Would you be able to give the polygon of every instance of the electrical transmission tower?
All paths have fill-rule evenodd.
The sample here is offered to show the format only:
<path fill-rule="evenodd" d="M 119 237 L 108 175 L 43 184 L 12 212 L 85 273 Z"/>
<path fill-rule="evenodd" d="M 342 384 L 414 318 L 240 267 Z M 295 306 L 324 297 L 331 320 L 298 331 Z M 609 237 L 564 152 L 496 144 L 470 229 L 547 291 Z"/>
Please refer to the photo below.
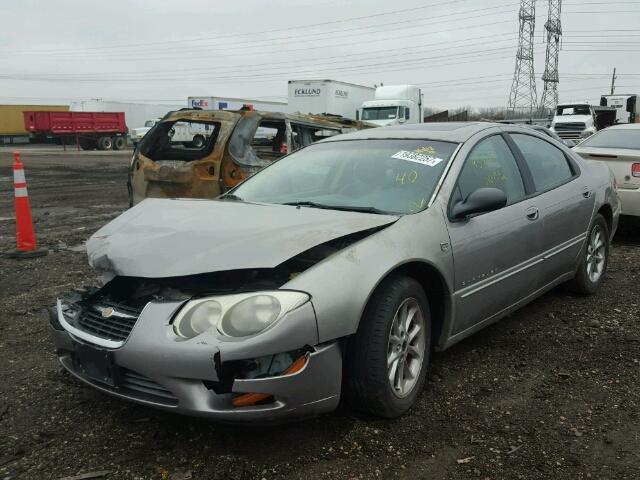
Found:
<path fill-rule="evenodd" d="M 561 44 L 562 29 L 561 24 L 561 6 L 562 0 L 548 0 L 548 19 L 545 26 L 547 37 L 545 68 L 542 78 L 544 85 L 544 89 L 540 104 L 540 109 L 544 114 L 548 114 L 556 108 L 558 101 L 558 86 L 559 82 L 558 61 Z"/>
<path fill-rule="evenodd" d="M 532 117 L 533 111 L 537 109 L 537 99 L 534 69 L 534 47 L 535 11 L 535 0 L 521 0 L 521 4 L 519 14 L 519 42 L 516 57 L 516 63 L 514 76 L 510 93 L 508 111 L 513 115 L 527 113 Z"/>

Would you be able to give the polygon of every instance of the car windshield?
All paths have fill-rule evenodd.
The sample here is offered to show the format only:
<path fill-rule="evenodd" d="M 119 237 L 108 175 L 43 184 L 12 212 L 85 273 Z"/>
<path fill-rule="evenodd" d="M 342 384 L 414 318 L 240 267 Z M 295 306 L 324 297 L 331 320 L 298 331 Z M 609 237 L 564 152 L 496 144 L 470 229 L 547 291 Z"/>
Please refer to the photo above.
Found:
<path fill-rule="evenodd" d="M 602 148 L 609 148 L 632 149 L 640 150 L 640 129 L 606 129 L 583 141 L 579 146 Z"/>
<path fill-rule="evenodd" d="M 362 115 L 362 120 L 379 120 L 394 119 L 397 117 L 397 113 L 398 107 L 395 106 L 391 107 L 372 107 L 364 108 Z"/>
<path fill-rule="evenodd" d="M 282 159 L 250 178 L 231 192 L 229 199 L 251 202 L 277 204 L 289 204 L 313 207 L 381 213 L 406 214 L 424 210 L 457 144 L 439 141 L 396 139 L 338 141 L 314 144 Z"/>

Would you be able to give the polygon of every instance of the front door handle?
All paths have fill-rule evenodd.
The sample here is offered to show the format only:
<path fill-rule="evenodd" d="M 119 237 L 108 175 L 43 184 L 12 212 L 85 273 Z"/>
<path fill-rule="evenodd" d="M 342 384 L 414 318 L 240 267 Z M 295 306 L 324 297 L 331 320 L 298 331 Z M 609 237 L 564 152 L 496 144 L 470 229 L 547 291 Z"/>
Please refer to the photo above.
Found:
<path fill-rule="evenodd" d="M 533 221 L 537 220 L 539 217 L 539 211 L 537 207 L 531 207 L 526 210 L 526 216 L 528 220 Z"/>

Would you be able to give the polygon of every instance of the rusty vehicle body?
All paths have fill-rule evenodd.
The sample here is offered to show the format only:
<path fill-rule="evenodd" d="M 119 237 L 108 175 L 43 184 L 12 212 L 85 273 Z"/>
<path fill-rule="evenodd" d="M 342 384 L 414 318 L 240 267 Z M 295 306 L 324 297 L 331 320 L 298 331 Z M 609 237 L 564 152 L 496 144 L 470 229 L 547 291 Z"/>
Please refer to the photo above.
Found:
<path fill-rule="evenodd" d="M 235 186 L 254 173 L 287 154 L 316 141 L 336 135 L 370 127 L 371 125 L 338 117 L 245 110 L 235 111 L 208 111 L 186 109 L 169 113 L 149 131 L 135 151 L 130 167 L 128 186 L 130 205 L 134 205 L 146 198 L 214 198 Z"/>

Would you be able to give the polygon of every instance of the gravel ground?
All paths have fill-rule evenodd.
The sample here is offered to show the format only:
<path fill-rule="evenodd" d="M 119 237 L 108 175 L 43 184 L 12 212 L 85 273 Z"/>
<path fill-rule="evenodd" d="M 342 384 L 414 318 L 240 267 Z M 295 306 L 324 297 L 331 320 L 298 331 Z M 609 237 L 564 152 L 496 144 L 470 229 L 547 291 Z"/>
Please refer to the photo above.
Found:
<path fill-rule="evenodd" d="M 64 152 L 54 148 L 24 148 L 23 156 L 39 245 L 52 251 L 48 256 L 27 261 L 0 257 L 0 479 L 58 479 L 91 473 L 81 478 L 132 479 L 347 479 L 364 478 L 477 479 L 640 479 L 640 306 L 640 227 L 628 224 L 615 243 L 605 285 L 594 297 L 575 297 L 558 288 L 508 318 L 432 358 L 427 387 L 413 411 L 395 421 L 366 418 L 345 406 L 331 414 L 295 424 L 265 428 L 231 427 L 199 419 L 178 416 L 116 400 L 87 388 L 62 371 L 53 353 L 44 309 L 64 290 L 97 282 L 87 264 L 82 244 L 91 233 L 126 208 L 126 171 L 130 153 Z M 0 252 L 15 248 L 10 150 L 0 148 Z"/>

